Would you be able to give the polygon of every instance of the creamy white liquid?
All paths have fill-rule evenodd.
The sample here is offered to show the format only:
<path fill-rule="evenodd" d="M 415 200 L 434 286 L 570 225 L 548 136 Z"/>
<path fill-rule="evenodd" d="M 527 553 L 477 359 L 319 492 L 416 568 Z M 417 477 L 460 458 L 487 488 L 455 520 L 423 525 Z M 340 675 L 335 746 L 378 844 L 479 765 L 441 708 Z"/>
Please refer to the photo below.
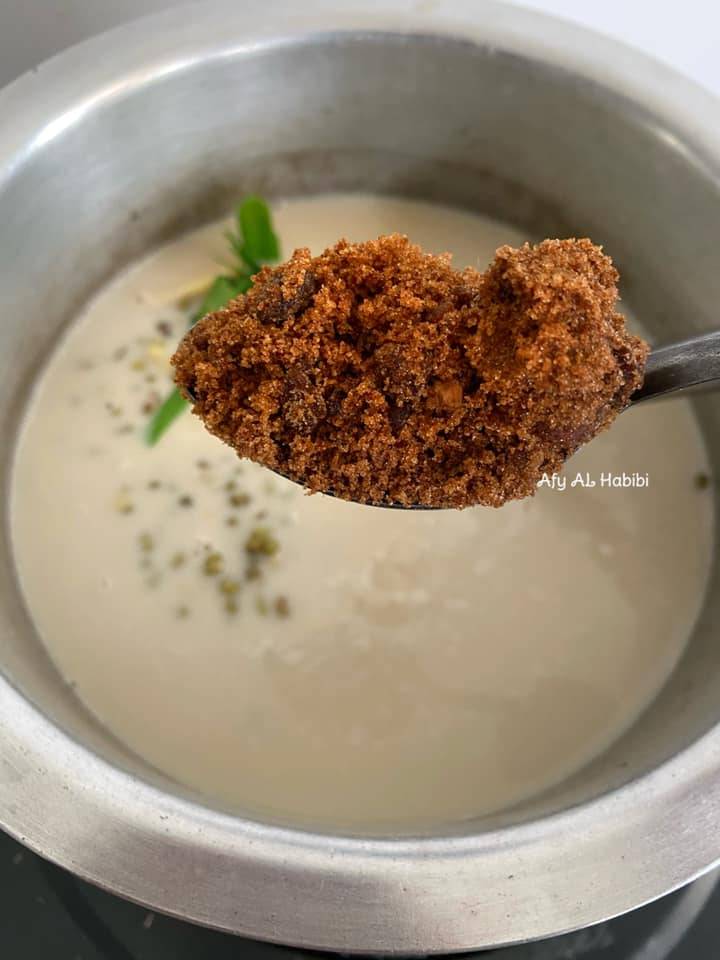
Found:
<path fill-rule="evenodd" d="M 16 454 L 12 518 L 17 565 L 30 609 L 54 661 L 81 698 L 113 733 L 156 767 L 227 806 L 254 814 L 366 827 L 381 823 L 408 827 L 472 817 L 510 805 L 553 784 L 589 761 L 625 730 L 663 685 L 681 653 L 701 602 L 711 550 L 712 495 L 693 482 L 708 467 L 691 408 L 683 400 L 633 409 L 571 461 L 564 476 L 589 471 L 597 487 L 539 491 L 534 499 L 501 508 L 418 513 L 362 507 L 303 492 L 257 466 L 240 462 L 187 413 L 152 450 L 141 440 L 142 406 L 153 390 L 168 390 L 167 359 L 188 318 L 177 305 L 180 294 L 208 283 L 226 249 L 219 224 L 159 250 L 101 292 L 58 348 L 34 394 Z M 274 211 L 285 254 L 304 244 L 318 252 L 342 235 L 359 240 L 398 230 L 433 251 L 451 250 L 457 265 L 486 265 L 497 245 L 522 239 L 509 227 L 435 206 L 371 197 L 329 196 L 283 203 Z M 247 536 L 260 525 L 272 532 L 281 546 L 276 556 L 262 559 L 262 578 L 245 582 Z M 238 594 L 225 594 L 204 567 L 215 552 L 223 556 L 225 576 L 243 583 Z M 600 474 L 647 473 L 648 488 L 601 488 Z M 253 498 L 245 507 L 228 502 L 240 492 Z"/>

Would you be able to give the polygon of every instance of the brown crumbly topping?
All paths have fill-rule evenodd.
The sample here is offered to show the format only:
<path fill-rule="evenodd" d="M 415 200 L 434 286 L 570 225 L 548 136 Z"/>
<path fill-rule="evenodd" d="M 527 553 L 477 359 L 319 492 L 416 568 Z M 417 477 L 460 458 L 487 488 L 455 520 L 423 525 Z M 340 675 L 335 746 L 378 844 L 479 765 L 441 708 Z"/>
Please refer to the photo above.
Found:
<path fill-rule="evenodd" d="M 495 506 L 533 494 L 542 473 L 557 470 L 576 449 L 609 426 L 642 382 L 648 346 L 626 331 L 623 318 L 616 310 L 618 276 L 610 259 L 588 240 L 547 240 L 535 246 L 501 247 L 486 273 L 451 268 L 449 255 L 430 256 L 398 234 L 354 245 L 343 240 L 314 259 L 306 248 L 298 250 L 284 266 L 261 269 L 251 290 L 224 309 L 205 317 L 186 335 L 173 358 L 178 386 L 194 399 L 194 411 L 211 431 L 241 454 L 299 481 L 311 489 L 362 502 L 416 504 L 436 507 Z"/>

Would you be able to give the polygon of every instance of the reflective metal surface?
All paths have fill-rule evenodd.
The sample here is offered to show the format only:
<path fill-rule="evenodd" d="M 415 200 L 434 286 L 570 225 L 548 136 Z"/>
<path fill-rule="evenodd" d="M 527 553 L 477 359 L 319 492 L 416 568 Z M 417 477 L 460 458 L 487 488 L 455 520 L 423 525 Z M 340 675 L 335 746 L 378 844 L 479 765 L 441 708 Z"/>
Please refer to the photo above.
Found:
<path fill-rule="evenodd" d="M 653 351 L 648 358 L 643 386 L 632 396 L 632 403 L 661 396 L 691 387 L 700 385 L 717 386 L 717 382 L 720 378 L 720 332 L 716 331 L 708 334 L 661 347 Z"/>
<path fill-rule="evenodd" d="M 720 293 L 716 246 L 720 209 L 720 112 L 715 100 L 642 55 L 579 29 L 504 5 L 456 0 L 369 0 L 362 3 L 268 1 L 248 17 L 243 5 L 219 0 L 129 25 L 63 54 L 0 94 L 0 358 L 0 475 L 5 495 L 16 425 L 33 375 L 64 326 L 95 288 L 132 258 L 183 229 L 225 212 L 240 194 L 252 190 L 270 196 L 333 189 L 384 190 L 462 205 L 513 221 L 536 235 L 589 235 L 610 249 L 624 277 L 623 295 L 661 343 L 713 330 Z M 432 836 L 348 836 L 325 825 L 260 823 L 209 806 L 127 753 L 87 716 L 49 663 L 18 593 L 6 522 L 0 534 L 0 824 L 27 844 L 89 880 L 160 910 L 256 938 L 349 952 L 431 953 L 466 950 L 555 935 L 621 913 L 685 883 L 720 859 L 720 658 L 720 578 L 716 563 L 704 611 L 687 654 L 666 690 L 626 736 L 590 767 L 540 798 L 491 818 L 449 826 Z M 696 400 L 716 475 L 720 475 L 720 417 L 716 398 Z M 62 543 L 48 545 L 62 563 Z"/>
<path fill-rule="evenodd" d="M 0 886 L 4 892 L 0 916 L 0 943 L 8 960 L 46 960 L 57 957 L 87 960 L 278 960 L 318 960 L 318 953 L 240 938 L 155 913 L 93 887 L 26 850 L 0 831 Z M 707 960 L 714 956 L 720 925 L 718 875 L 716 871 L 670 895 L 623 916 L 577 932 L 555 938 L 494 951 L 466 955 L 467 960 L 661 960 Z"/>

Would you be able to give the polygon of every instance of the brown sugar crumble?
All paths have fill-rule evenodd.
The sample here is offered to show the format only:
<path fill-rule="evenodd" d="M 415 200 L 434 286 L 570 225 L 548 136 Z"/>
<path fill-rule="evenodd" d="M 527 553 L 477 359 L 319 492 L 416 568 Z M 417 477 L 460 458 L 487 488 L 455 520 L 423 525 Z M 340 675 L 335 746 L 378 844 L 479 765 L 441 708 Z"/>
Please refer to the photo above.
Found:
<path fill-rule="evenodd" d="M 609 258 L 587 239 L 549 240 L 519 248 L 501 247 L 486 272 L 452 269 L 449 255 L 428 255 L 399 234 L 355 244 L 343 240 L 317 257 L 300 248 L 285 265 L 260 270 L 250 291 L 190 329 L 173 357 L 177 382 L 211 432 L 249 458 L 318 491 L 361 502 L 439 507 L 494 506 L 533 494 L 543 473 L 557 470 L 574 451 L 610 425 L 642 382 L 648 344 L 626 331 L 623 317 L 616 311 L 618 275 Z"/>

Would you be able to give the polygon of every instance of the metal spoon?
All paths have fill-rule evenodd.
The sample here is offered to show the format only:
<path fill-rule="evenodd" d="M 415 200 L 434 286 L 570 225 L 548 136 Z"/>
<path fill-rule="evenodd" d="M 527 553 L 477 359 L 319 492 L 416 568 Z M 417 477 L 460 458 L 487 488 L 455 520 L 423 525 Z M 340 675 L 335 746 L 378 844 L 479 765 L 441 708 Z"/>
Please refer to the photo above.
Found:
<path fill-rule="evenodd" d="M 720 381 L 720 330 L 676 343 L 664 346 L 652 351 L 647 360 L 643 385 L 632 395 L 629 406 L 633 406 L 642 401 L 652 399 L 700 385 Z M 394 509 L 427 510 L 446 509 L 417 504 L 409 505 L 383 501 L 379 502 L 367 502 L 366 505 Z M 288 476 L 280 471 L 273 470 L 279 475 L 294 482 L 302 483 L 297 478 Z M 324 495 L 335 496 L 332 490 L 325 490 Z"/>
<path fill-rule="evenodd" d="M 659 348 L 652 351 L 647 361 L 643 386 L 631 396 L 631 405 L 647 399 L 654 398 L 702 384 L 720 380 L 720 330 L 711 333 Z"/>
<path fill-rule="evenodd" d="M 720 383 L 720 331 L 715 331 L 707 334 L 652 350 L 647 360 L 643 385 L 631 396 L 630 407 L 646 400 L 660 397 L 703 384 Z M 420 505 L 406 506 L 398 503 L 383 502 L 370 505 L 396 509 L 411 509 L 415 510 L 442 509 Z M 331 491 L 327 491 L 328 495 L 333 495 Z"/>

